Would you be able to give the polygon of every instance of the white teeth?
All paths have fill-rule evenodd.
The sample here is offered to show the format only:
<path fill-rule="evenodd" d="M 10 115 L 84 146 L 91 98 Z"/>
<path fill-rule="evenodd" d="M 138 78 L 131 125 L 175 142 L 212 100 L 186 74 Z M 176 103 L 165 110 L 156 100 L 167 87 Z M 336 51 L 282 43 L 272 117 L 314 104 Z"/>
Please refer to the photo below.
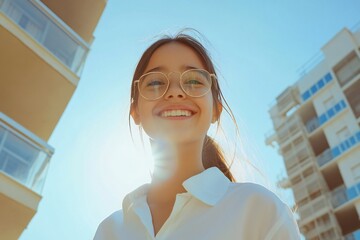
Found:
<path fill-rule="evenodd" d="M 172 117 L 187 116 L 187 117 L 192 115 L 192 113 L 190 111 L 186 110 L 169 110 L 167 111 L 163 111 L 161 114 L 162 117 Z"/>

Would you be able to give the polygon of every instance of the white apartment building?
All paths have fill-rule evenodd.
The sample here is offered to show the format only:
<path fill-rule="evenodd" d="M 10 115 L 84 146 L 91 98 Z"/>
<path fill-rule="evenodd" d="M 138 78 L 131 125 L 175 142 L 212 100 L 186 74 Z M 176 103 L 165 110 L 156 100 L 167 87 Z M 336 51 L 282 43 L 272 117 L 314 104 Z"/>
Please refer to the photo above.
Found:
<path fill-rule="evenodd" d="M 321 50 L 321 58 L 307 71 L 303 73 L 301 78 L 293 85 L 285 89 L 276 99 L 276 103 L 269 111 L 273 122 L 274 132 L 268 136 L 266 140 L 267 144 L 277 143 L 279 152 L 283 157 L 288 177 L 279 182 L 283 188 L 291 187 L 296 203 L 294 207 L 300 217 L 298 221 L 301 232 L 309 240 L 341 239 L 348 240 L 360 240 L 360 98 L 360 30 L 349 31 L 348 29 L 343 29 L 332 38 Z"/>
<path fill-rule="evenodd" d="M 54 152 L 54 148 L 47 143 L 52 133 L 72 96 L 80 79 L 81 72 L 93 39 L 93 33 L 108 0 L 0 0 L 0 239 L 9 240 L 18 239 L 37 211 L 50 160 Z"/>

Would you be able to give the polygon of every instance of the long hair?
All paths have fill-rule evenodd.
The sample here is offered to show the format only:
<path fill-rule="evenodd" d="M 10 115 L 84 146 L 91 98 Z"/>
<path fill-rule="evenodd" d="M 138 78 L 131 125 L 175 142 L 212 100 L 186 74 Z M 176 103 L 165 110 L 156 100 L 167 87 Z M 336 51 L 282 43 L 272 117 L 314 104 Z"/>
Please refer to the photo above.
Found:
<path fill-rule="evenodd" d="M 216 75 L 215 68 L 209 55 L 205 48 L 198 40 L 191 36 L 180 32 L 180 33 L 173 37 L 169 36 L 165 36 L 155 42 L 146 49 L 139 61 L 135 70 L 131 86 L 131 97 L 130 101 L 131 103 L 129 117 L 129 122 L 130 130 L 131 132 L 130 114 L 137 106 L 139 94 L 134 82 L 137 78 L 138 80 L 144 72 L 153 54 L 159 47 L 172 42 L 181 43 L 191 48 L 200 56 L 204 63 L 207 71 Z M 207 135 L 204 141 L 202 155 L 202 161 L 205 169 L 212 167 L 218 167 L 230 181 L 235 182 L 235 179 L 230 170 L 231 165 L 226 160 L 223 152 L 219 145 L 214 140 L 214 139 Z M 234 116 L 221 91 L 217 78 L 214 78 L 211 88 L 215 112 L 218 117 L 217 122 L 219 128 L 220 124 L 220 116 L 222 108 L 229 114 L 237 129 L 238 129 Z"/>

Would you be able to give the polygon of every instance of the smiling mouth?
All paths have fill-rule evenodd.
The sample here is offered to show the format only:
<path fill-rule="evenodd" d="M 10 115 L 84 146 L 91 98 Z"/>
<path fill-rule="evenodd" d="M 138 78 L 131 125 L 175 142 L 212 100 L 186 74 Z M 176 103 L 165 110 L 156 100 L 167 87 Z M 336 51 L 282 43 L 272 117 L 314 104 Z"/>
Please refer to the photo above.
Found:
<path fill-rule="evenodd" d="M 189 117 L 193 115 L 194 113 L 188 110 L 168 110 L 161 112 L 160 116 L 163 117 Z"/>

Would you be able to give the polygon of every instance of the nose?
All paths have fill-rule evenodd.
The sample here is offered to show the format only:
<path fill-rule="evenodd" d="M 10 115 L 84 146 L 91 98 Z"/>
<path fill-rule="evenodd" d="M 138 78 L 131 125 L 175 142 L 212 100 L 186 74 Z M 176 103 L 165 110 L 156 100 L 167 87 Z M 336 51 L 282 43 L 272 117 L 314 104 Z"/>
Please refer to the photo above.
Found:
<path fill-rule="evenodd" d="M 169 87 L 167 91 L 164 96 L 164 98 L 169 100 L 170 99 L 178 98 L 182 99 L 186 98 L 186 95 L 182 89 L 180 85 L 180 76 L 176 77 L 173 76 L 178 74 L 175 74 L 171 73 L 168 75 L 169 79 Z"/>

